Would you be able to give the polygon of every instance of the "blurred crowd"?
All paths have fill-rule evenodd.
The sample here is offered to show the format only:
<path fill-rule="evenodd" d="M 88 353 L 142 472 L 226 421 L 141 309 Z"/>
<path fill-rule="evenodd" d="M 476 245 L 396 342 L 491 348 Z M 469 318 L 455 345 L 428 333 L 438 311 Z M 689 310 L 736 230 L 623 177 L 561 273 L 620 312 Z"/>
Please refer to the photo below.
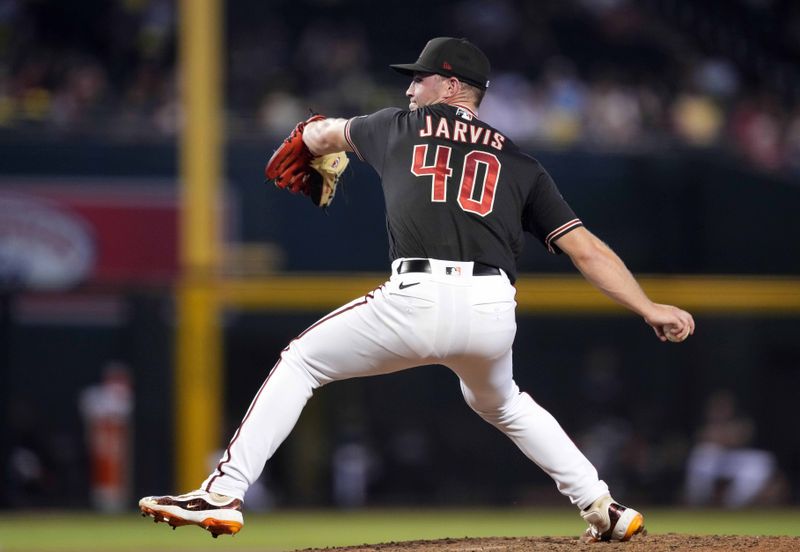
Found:
<path fill-rule="evenodd" d="M 37 139 L 100 134 L 124 137 L 173 136 L 177 131 L 178 96 L 175 85 L 175 60 L 176 6 L 174 0 L 81 0 L 77 3 L 45 0 L 0 0 L 0 128 L 14 136 L 31 135 Z"/>
<path fill-rule="evenodd" d="M 791 485 L 775 453 L 763 445 L 764 422 L 758 423 L 745 404 L 747 392 L 737 392 L 728 386 L 712 387 L 699 394 L 700 403 L 685 406 L 694 414 L 686 429 L 678 430 L 672 422 L 676 421 L 675 404 L 654 408 L 652 396 L 643 402 L 634 400 L 615 384 L 624 376 L 626 369 L 619 350 L 604 345 L 590 348 L 585 353 L 578 392 L 582 407 L 577 425 L 583 429 L 575 435 L 577 443 L 616 493 L 628 495 L 640 492 L 644 501 L 660 496 L 662 501 L 682 503 L 694 507 L 719 507 L 732 509 L 786 503 L 791 493 Z"/>
<path fill-rule="evenodd" d="M 661 150 L 674 147 L 723 148 L 764 170 L 800 174 L 800 39 L 800 5 L 783 0 L 742 0 L 701 3 L 718 9 L 712 18 L 689 0 L 548 0 L 532 3 L 518 0 L 380 3 L 351 0 L 308 0 L 289 2 L 226 2 L 226 120 L 229 139 L 277 138 L 312 109 L 331 115 L 349 116 L 391 105 L 404 106 L 405 81 L 386 68 L 386 63 L 410 61 L 429 37 L 444 34 L 467 36 L 485 50 L 494 64 L 490 90 L 481 109 L 481 118 L 505 131 L 513 139 L 548 148 L 591 148 L 618 151 Z M 177 135 L 181 121 L 175 51 L 177 8 L 175 0 L 83 0 L 77 4 L 47 0 L 0 0 L 0 131 L 41 136 L 96 134 L 124 139 L 168 139 Z M 763 27 L 775 26 L 767 44 L 762 33 L 738 33 L 727 25 L 748 14 Z"/>

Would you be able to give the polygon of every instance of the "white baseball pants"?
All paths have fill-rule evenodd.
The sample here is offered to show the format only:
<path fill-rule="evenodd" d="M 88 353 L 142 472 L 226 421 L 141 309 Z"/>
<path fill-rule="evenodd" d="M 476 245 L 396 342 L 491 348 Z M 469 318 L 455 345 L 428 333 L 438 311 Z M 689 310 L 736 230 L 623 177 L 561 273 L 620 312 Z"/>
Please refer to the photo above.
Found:
<path fill-rule="evenodd" d="M 530 459 L 552 477 L 560 491 L 582 510 L 609 491 L 596 470 L 561 428 L 557 421 L 514 383 L 512 371 L 512 345 L 516 331 L 514 289 L 505 275 L 472 276 L 472 263 L 430 259 L 432 273 L 396 273 L 401 260 L 394 261 L 390 280 L 364 297 L 355 300 L 325 316 L 289 343 L 256 395 L 214 472 L 202 485 L 205 490 L 242 499 L 248 487 L 258 479 L 266 463 L 293 428 L 313 391 L 327 383 L 350 378 L 386 374 L 422 365 L 443 364 L 460 378 L 461 390 L 469 406 L 485 420 L 507 435 Z"/>

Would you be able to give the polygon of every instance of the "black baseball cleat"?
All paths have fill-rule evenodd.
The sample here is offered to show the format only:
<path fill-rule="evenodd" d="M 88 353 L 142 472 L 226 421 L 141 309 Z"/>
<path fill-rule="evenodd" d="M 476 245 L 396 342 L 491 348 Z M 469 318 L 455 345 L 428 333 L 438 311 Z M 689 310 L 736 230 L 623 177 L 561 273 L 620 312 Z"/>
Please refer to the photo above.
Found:
<path fill-rule="evenodd" d="M 243 526 L 243 517 L 241 512 L 242 500 L 201 490 L 197 490 L 182 495 L 172 496 L 152 496 L 142 498 L 138 503 L 143 516 L 149 515 L 154 518 L 154 522 L 165 522 L 174 528 L 186 525 L 196 525 L 209 531 L 215 539 L 221 534 L 234 535 L 240 531 Z"/>
<path fill-rule="evenodd" d="M 581 512 L 581 516 L 590 524 L 583 537 L 584 542 L 614 541 L 622 542 L 629 541 L 634 535 L 646 534 L 643 515 L 636 510 L 621 505 L 615 502 L 609 494 L 599 498 L 590 506 Z"/>

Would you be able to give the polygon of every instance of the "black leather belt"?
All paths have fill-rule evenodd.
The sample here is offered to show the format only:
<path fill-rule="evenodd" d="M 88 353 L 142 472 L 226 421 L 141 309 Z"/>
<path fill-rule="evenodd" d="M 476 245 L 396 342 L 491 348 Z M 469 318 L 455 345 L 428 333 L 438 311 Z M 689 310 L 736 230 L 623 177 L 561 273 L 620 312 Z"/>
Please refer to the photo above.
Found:
<path fill-rule="evenodd" d="M 425 259 L 413 259 L 401 261 L 398 267 L 397 274 L 412 273 L 431 273 L 432 269 L 429 261 Z M 500 275 L 501 273 L 499 268 L 479 262 L 474 262 L 472 276 L 489 276 Z"/>

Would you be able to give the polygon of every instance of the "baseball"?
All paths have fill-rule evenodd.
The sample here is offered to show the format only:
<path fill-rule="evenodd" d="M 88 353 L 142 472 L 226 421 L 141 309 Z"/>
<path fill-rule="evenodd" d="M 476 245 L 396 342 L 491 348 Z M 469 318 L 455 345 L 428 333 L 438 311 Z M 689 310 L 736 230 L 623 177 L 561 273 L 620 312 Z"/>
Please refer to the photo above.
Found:
<path fill-rule="evenodd" d="M 675 343 L 684 341 L 688 336 L 688 332 L 684 335 L 676 335 L 671 332 L 665 327 L 663 329 L 664 334 L 669 341 Z"/>

